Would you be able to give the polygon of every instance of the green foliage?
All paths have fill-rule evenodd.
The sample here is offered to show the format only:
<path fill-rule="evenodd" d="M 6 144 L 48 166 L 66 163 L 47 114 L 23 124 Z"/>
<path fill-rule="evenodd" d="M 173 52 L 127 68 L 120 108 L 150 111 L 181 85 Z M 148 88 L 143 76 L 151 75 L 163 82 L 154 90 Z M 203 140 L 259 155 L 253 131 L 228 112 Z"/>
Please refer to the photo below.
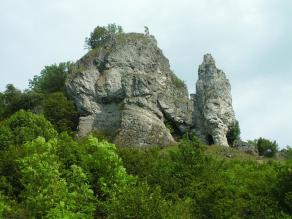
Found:
<path fill-rule="evenodd" d="M 0 100 L 1 101 L 0 108 L 1 106 L 0 113 L 0 120 L 1 120 L 9 116 L 15 112 L 19 109 L 19 105 L 18 107 L 21 97 L 21 91 L 15 88 L 12 84 L 8 84 L 6 87 L 6 89 L 2 95 L 1 93 Z"/>
<path fill-rule="evenodd" d="M 287 212 L 284 214 L 282 205 L 277 204 L 279 199 L 272 194 L 278 183 L 278 171 L 281 165 L 271 162 L 264 164 L 260 164 L 255 161 L 241 160 L 219 160 L 210 156 L 206 156 L 204 146 L 195 138 L 192 139 L 184 139 L 180 144 L 177 150 L 162 150 L 158 148 L 148 149 L 140 149 L 122 148 L 119 152 L 129 173 L 140 176 L 139 179 L 144 180 L 153 188 L 160 187 L 162 200 L 169 201 L 175 206 L 179 205 L 183 200 L 187 201 L 183 206 L 185 212 L 189 212 L 191 218 L 288 218 Z M 287 189 L 291 188 L 290 183 L 282 186 Z M 292 182 L 287 179 L 283 181 Z"/>
<path fill-rule="evenodd" d="M 90 175 L 90 181 L 93 185 L 95 193 L 102 192 L 102 196 L 114 196 L 119 188 L 134 180 L 133 177 L 127 174 L 125 169 L 122 164 L 122 160 L 121 159 L 116 152 L 116 146 L 106 141 L 99 142 L 95 137 L 90 136 L 82 144 L 86 152 L 83 156 L 82 160 L 84 168 Z"/>
<path fill-rule="evenodd" d="M 0 150 L 9 146 L 10 145 L 21 145 L 28 141 L 32 140 L 39 136 L 43 136 L 47 140 L 57 135 L 57 133 L 54 129 L 51 123 L 47 121 L 43 115 L 36 115 L 30 112 L 27 112 L 23 110 L 20 110 L 13 115 L 7 119 L 0 123 Z"/>
<path fill-rule="evenodd" d="M 65 92 L 65 84 L 66 76 L 68 75 L 70 67 L 72 64 L 69 62 L 65 63 L 55 64 L 49 66 L 45 66 L 45 68 L 41 71 L 40 75 L 36 75 L 29 83 L 30 88 L 35 91 L 41 93 Z"/>
<path fill-rule="evenodd" d="M 228 132 L 227 133 L 227 137 L 226 135 L 228 142 L 228 144 L 232 146 L 234 142 L 234 141 L 239 140 L 240 140 L 240 134 L 241 130 L 240 132 L 239 122 L 236 120 L 234 124 L 230 127 L 229 128 Z"/>
<path fill-rule="evenodd" d="M 57 155 L 58 140 L 54 139 L 46 142 L 44 138 L 38 138 L 30 143 L 25 144 L 24 148 L 26 155 L 18 161 L 20 166 L 22 177 L 21 182 L 24 187 L 21 197 L 24 201 L 24 206 L 30 210 L 32 216 L 41 217 L 47 215 L 48 218 L 61 214 L 64 211 L 74 213 L 82 218 L 82 215 L 87 217 L 91 215 L 92 216 L 95 209 L 93 192 L 88 184 L 87 176 L 83 172 L 82 168 L 72 164 L 70 168 L 66 172 L 65 178 L 60 171 L 61 163 Z"/>
<path fill-rule="evenodd" d="M 23 92 L 17 89 L 12 85 L 8 84 L 4 93 L 0 93 L 0 120 L 2 120 L 10 116 L 14 113 L 21 109 L 26 110 L 37 112 L 41 110 L 41 106 L 43 99 L 43 95 L 39 93 L 33 91 L 27 90 Z"/>
<path fill-rule="evenodd" d="M 292 215 L 292 163 L 288 163 L 288 164 L 280 169 L 280 173 L 279 173 L 277 186 L 275 188 L 275 195 L 278 199 L 281 205 L 284 208 L 285 212 L 291 215 Z"/>
<path fill-rule="evenodd" d="M 0 217 L 3 218 L 5 213 L 5 212 L 10 211 L 11 211 L 11 209 L 8 203 L 7 202 L 7 197 L 6 197 L 0 193 Z"/>
<path fill-rule="evenodd" d="M 259 155 L 261 155 L 269 157 L 273 157 L 278 150 L 278 145 L 275 140 L 273 142 L 267 139 L 263 138 L 259 138 L 259 139 L 254 142 L 256 142 L 256 146 L 259 152 Z"/>
<path fill-rule="evenodd" d="M 163 199 L 160 193 L 160 188 L 154 188 L 153 191 L 147 183 L 139 183 L 141 184 L 125 187 L 124 187 L 120 193 L 115 197 L 111 201 L 108 207 L 109 212 L 108 218 L 122 219 L 125 218 L 135 218 L 139 219 L 148 218 L 167 218 L 167 213 L 169 210 L 169 205 L 167 201 Z"/>
<path fill-rule="evenodd" d="M 90 49 L 94 49 L 100 46 L 113 39 L 114 36 L 123 33 L 123 31 L 122 27 L 115 24 L 109 24 L 107 27 L 103 26 L 104 27 L 98 26 L 96 27 L 90 35 L 90 37 L 85 39 L 85 43 L 87 48 Z"/>
<path fill-rule="evenodd" d="M 178 145 L 170 148 L 117 148 L 114 144 L 89 136 L 75 141 L 65 132 L 58 135 L 51 125 L 43 116 L 35 115 L 29 112 L 21 111 L 0 123 L 0 130 L 1 144 L 5 143 L 1 150 L 0 157 L 0 217 L 7 218 L 180 218 L 291 218 L 292 212 L 292 184 L 291 163 L 274 162 L 270 159 L 266 162 L 260 162 L 255 159 L 249 160 L 244 158 L 230 159 L 223 156 L 212 156 L 206 152 L 210 150 L 194 136 L 185 136 Z"/>
<path fill-rule="evenodd" d="M 166 128 L 168 129 L 171 134 L 173 134 L 175 131 L 175 129 L 173 125 L 170 121 L 166 120 L 164 123 Z"/>
<path fill-rule="evenodd" d="M 290 146 L 286 146 L 286 148 L 281 150 L 281 152 L 285 159 L 292 161 L 292 148 Z"/>
<path fill-rule="evenodd" d="M 4 94 L 0 92 L 0 122 L 4 117 L 5 119 L 4 114 L 6 109 L 5 104 L 5 100 L 4 102 L 5 98 Z"/>
<path fill-rule="evenodd" d="M 76 130 L 77 125 L 78 121 L 78 114 L 72 101 L 67 99 L 63 92 L 57 92 L 56 93 L 52 93 L 47 95 L 47 97 L 44 102 L 43 109 L 44 114 L 47 119 L 53 124 L 57 131 L 62 132 L 62 131 L 66 131 L 70 132 L 72 130 Z"/>
<path fill-rule="evenodd" d="M 1 175 L 0 182 L 0 188 L 2 192 L 6 195 L 10 197 L 17 198 L 22 190 L 23 190 L 23 186 L 20 182 L 21 174 L 20 169 L 18 165 L 16 160 L 22 157 L 23 157 L 23 148 L 18 146 L 12 145 L 5 150 L 1 150 L 0 157 L 0 171 Z"/>
<path fill-rule="evenodd" d="M 172 83 L 176 86 L 174 87 L 181 88 L 186 87 L 185 82 L 179 78 L 178 77 L 175 73 L 171 72 L 170 77 L 171 75 Z"/>

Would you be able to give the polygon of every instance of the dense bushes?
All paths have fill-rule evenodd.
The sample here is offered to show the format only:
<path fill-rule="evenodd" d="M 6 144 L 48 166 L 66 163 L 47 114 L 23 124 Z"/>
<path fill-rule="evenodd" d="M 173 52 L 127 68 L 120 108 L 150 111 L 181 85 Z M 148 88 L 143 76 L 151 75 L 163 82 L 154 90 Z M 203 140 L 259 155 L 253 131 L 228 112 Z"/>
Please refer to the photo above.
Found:
<path fill-rule="evenodd" d="M 68 100 L 64 94 L 64 93 L 60 92 L 56 92 L 54 93 L 48 94 L 46 99 L 44 101 L 43 108 L 43 112 L 45 116 L 55 127 L 59 132 L 65 131 L 70 132 L 76 129 L 76 125 L 78 122 L 78 114 L 72 101 Z"/>
<path fill-rule="evenodd" d="M 9 146 L 10 145 L 21 145 L 29 141 L 33 140 L 39 136 L 43 136 L 47 140 L 56 136 L 57 134 L 53 127 L 51 123 L 47 121 L 43 115 L 36 115 L 30 112 L 25 112 L 27 111 L 20 110 L 9 118 L 0 123 L 0 150 Z"/>
<path fill-rule="evenodd" d="M 0 121 L 10 116 L 14 113 L 22 109 L 36 113 L 43 113 L 45 116 L 59 132 L 66 131 L 73 135 L 76 130 L 78 122 L 78 114 L 75 106 L 71 100 L 67 96 L 65 89 L 65 80 L 70 71 L 71 63 L 67 62 L 68 63 L 61 63 L 57 65 L 46 66 L 39 76 L 35 76 L 33 80 L 30 83 L 30 89 L 26 90 L 23 92 L 19 90 L 12 85 L 11 84 L 7 85 L 6 90 L 2 93 L 0 93 Z"/>
<path fill-rule="evenodd" d="M 117 218 L 288 218 L 292 215 L 291 208 L 291 166 L 285 163 L 269 162 L 260 163 L 256 161 L 229 159 L 219 159 L 210 155 L 206 155 L 206 147 L 196 137 L 184 138 L 179 145 L 164 149 L 158 148 L 139 149 L 133 148 L 121 148 L 117 150 L 116 146 L 103 140 L 99 140 L 91 136 L 75 141 L 67 133 L 57 134 L 50 123 L 42 116 L 34 115 L 28 112 L 20 111 L 1 123 L 0 135 L 12 137 L 0 150 L 0 191 L 0 215 L 5 218 Z M 14 139 L 23 139 L 18 142 Z M 33 126 L 38 123 L 38 127 Z"/>
<path fill-rule="evenodd" d="M 160 187 L 162 196 L 166 201 L 170 201 L 175 205 L 180 203 L 184 203 L 185 211 L 193 218 L 287 218 L 290 213 L 285 207 L 290 199 L 289 191 L 281 191 L 288 197 L 283 202 L 284 204 L 279 204 L 280 197 L 285 197 L 284 195 L 276 196 L 274 192 L 276 188 L 279 188 L 279 183 L 285 188 L 289 190 L 290 186 L 288 179 L 284 180 L 279 180 L 279 170 L 285 170 L 285 165 L 283 165 L 272 162 L 260 164 L 255 161 L 241 160 L 226 160 L 220 161 L 204 154 L 204 147 L 199 142 L 187 140 L 185 140 L 179 145 L 178 150 L 174 149 L 167 151 L 156 148 L 143 150 L 135 149 L 120 149 L 120 155 L 123 159 L 126 169 L 131 173 L 139 176 L 139 180 L 146 181 L 152 188 Z M 286 184 L 282 183 L 287 180 Z"/>
<path fill-rule="evenodd" d="M 6 146 L 0 148 L 1 152 L 0 167 L 1 176 L 0 185 L 0 209 L 1 217 L 24 218 L 93 218 L 95 214 L 105 214 L 110 215 L 109 210 L 112 202 L 126 186 L 135 183 L 135 178 L 127 174 L 122 164 L 121 160 L 116 153 L 116 146 L 105 141 L 100 141 L 90 136 L 79 142 L 74 141 L 70 136 L 64 133 L 58 136 L 56 132 L 49 123 L 41 116 L 32 115 L 32 113 L 21 111 L 5 121 L 5 125 L 21 131 L 14 131 L 14 137 L 17 139 L 21 137 L 22 141 L 17 142 L 12 140 L 8 142 Z M 34 135 L 22 130 L 31 126 L 30 122 L 34 122 L 39 125 L 43 132 L 34 132 L 35 127 L 30 127 Z M 38 136 L 47 136 L 51 134 L 47 139 Z M 44 126 L 43 124 L 49 124 L 49 127 Z"/>

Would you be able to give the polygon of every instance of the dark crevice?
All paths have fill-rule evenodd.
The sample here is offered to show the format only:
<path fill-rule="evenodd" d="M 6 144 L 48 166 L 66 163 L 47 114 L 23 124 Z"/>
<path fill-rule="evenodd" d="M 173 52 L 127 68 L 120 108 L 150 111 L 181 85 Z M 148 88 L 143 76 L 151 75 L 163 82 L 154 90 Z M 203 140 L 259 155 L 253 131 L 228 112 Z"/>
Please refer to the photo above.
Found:
<path fill-rule="evenodd" d="M 209 134 L 207 137 L 207 144 L 209 145 L 213 145 L 214 143 L 214 141 L 212 135 Z"/>

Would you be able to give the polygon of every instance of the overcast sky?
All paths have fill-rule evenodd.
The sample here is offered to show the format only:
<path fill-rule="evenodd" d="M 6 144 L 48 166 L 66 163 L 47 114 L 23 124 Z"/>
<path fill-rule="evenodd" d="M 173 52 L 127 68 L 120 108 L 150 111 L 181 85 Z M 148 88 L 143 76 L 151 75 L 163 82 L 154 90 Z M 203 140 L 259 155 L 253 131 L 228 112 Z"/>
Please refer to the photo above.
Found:
<path fill-rule="evenodd" d="M 106 25 L 110 23 L 116 23 L 122 26 L 126 32 L 144 32 L 144 26 L 148 26 L 151 34 L 155 35 L 159 46 L 170 61 L 171 67 L 179 77 L 186 82 L 190 93 L 194 92 L 198 66 L 202 61 L 202 56 L 206 53 L 211 53 L 216 61 L 217 67 L 225 71 L 231 83 L 234 108 L 241 127 L 243 140 L 258 138 L 262 136 L 277 141 L 281 147 L 292 144 L 292 30 L 291 26 L 292 16 L 292 0 L 286 0 L 122 0 L 17 0 L 0 0 L 0 91 L 5 90 L 6 84 L 11 83 L 21 89 L 27 88 L 28 80 L 40 72 L 45 65 L 67 61 L 75 61 L 87 52 L 84 48 L 84 38 L 98 25 Z"/>

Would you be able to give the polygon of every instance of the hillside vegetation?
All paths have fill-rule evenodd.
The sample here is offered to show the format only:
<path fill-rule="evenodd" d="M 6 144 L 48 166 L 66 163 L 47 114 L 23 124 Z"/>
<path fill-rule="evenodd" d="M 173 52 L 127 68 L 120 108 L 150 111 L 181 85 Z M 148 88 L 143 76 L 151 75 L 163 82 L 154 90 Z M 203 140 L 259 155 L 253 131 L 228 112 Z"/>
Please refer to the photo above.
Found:
<path fill-rule="evenodd" d="M 259 155 L 251 155 L 232 147 L 228 148 L 216 145 L 205 145 L 194 135 L 186 135 L 178 139 L 178 145 L 167 147 L 154 147 L 142 148 L 120 147 L 109 142 L 99 133 L 92 133 L 86 137 L 75 139 L 79 114 L 66 92 L 64 86 L 66 78 L 72 70 L 72 63 L 61 63 L 45 67 L 43 71 L 30 82 L 30 88 L 24 91 L 20 91 L 12 85 L 8 85 L 5 91 L 0 94 L 0 218 L 77 218 L 174 218 L 197 218 L 201 219 L 220 218 L 252 218 L 256 219 L 273 218 L 292 218 L 292 149 L 288 147 L 280 153 L 276 142 L 261 138 L 249 142 L 257 148 Z M 231 141 L 240 134 L 238 122 L 233 133 L 229 133 Z M 87 40 L 88 46 L 98 46 L 99 41 L 91 41 Z M 110 31 L 112 27 L 95 29 L 99 31 Z M 121 34 L 121 28 L 112 30 Z"/>
<path fill-rule="evenodd" d="M 59 134 L 43 116 L 21 110 L 2 122 L 0 127 L 1 147 L 1 159 L 0 166 L 1 176 L 0 215 L 4 218 L 290 218 L 292 208 L 291 204 L 292 184 L 292 162 L 288 160 L 280 162 L 272 160 L 266 160 L 259 162 L 250 155 L 246 157 L 229 157 L 243 152 L 228 151 L 216 146 L 216 152 L 209 146 L 205 146 L 195 137 L 184 137 L 176 147 L 164 148 L 120 148 L 104 140 L 98 139 L 91 135 L 76 141 L 65 132 Z M 221 153 L 227 153 L 227 157 Z"/>

